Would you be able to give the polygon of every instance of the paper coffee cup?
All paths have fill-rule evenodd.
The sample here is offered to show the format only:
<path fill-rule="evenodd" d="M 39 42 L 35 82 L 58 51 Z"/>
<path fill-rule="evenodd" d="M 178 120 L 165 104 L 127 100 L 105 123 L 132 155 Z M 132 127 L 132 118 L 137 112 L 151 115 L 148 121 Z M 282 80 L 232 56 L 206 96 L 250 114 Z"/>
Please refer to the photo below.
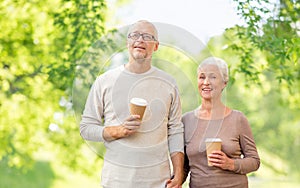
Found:
<path fill-rule="evenodd" d="M 132 98 L 130 101 L 130 114 L 133 115 L 140 115 L 140 118 L 138 119 L 142 120 L 144 115 L 145 110 L 147 105 L 147 101 L 145 99 L 139 98 Z"/>
<path fill-rule="evenodd" d="M 208 155 L 212 153 L 212 151 L 221 150 L 222 140 L 219 138 L 208 138 L 205 140 L 206 146 L 206 151 L 207 155 L 208 166 L 212 166 L 212 165 L 208 160 L 209 159 Z"/>

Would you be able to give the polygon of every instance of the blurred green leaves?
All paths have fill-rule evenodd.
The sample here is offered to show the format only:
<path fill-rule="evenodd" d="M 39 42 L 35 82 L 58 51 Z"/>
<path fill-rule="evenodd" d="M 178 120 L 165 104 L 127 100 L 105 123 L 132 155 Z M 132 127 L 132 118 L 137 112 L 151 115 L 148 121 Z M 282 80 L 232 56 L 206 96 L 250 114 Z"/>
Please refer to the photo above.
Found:
<path fill-rule="evenodd" d="M 59 64 L 55 62 L 49 66 L 48 73 L 51 77 L 50 76 L 50 81 L 55 83 L 59 89 L 65 89 L 70 88 L 74 79 L 74 76 L 76 64 L 91 45 L 94 42 L 98 39 L 104 34 L 105 30 L 105 24 L 106 4 L 104 0 L 86 0 L 78 1 L 68 0 L 64 0 L 62 4 L 53 15 L 54 19 L 54 24 L 60 32 L 55 42 L 60 46 L 60 51 L 57 51 L 60 58 L 63 59 L 63 63 Z"/>
<path fill-rule="evenodd" d="M 79 135 L 78 128 L 70 108 L 59 104 L 62 97 L 70 100 L 72 85 L 74 79 L 76 63 L 92 43 L 105 33 L 104 26 L 106 6 L 104 1 L 62 1 L 58 0 L 34 1 L 0 1 L 0 91 L 0 137 L 1 143 L 0 160 L 5 158 L 9 166 L 26 167 L 32 166 L 35 156 L 39 154 L 39 150 L 52 151 L 53 156 L 56 152 L 61 156 L 68 156 L 68 161 L 61 157 L 60 161 L 74 168 L 80 166 L 87 171 L 93 170 L 85 165 L 81 148 L 85 146 Z M 61 132 L 55 132 L 49 129 L 49 125 L 57 125 Z M 59 113 L 63 115 L 58 123 L 54 116 Z"/>
<path fill-rule="evenodd" d="M 237 26 L 235 33 L 236 34 L 231 37 L 238 38 L 241 43 L 234 43 L 229 46 L 236 51 L 240 58 L 241 64 L 239 72 L 243 72 L 250 79 L 258 81 L 257 74 L 260 74 L 264 70 L 268 69 L 276 72 L 276 79 L 280 82 L 285 82 L 289 84 L 291 88 L 295 86 L 299 86 L 299 79 L 300 65 L 299 61 L 300 51 L 300 43 L 299 34 L 300 30 L 299 26 L 300 18 L 300 4 L 298 1 L 286 0 L 282 0 L 276 4 L 266 0 L 234 0 L 237 4 L 237 9 L 241 18 L 245 20 L 246 24 L 245 26 Z M 254 50 L 259 50 L 267 55 L 267 64 L 262 71 L 250 65 L 255 63 L 255 55 L 253 54 Z"/>

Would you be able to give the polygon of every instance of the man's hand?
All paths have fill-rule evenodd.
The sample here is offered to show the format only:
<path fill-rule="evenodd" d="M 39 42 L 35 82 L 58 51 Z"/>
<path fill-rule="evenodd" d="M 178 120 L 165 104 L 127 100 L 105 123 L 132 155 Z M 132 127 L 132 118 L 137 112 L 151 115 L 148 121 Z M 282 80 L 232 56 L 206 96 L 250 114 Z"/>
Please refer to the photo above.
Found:
<path fill-rule="evenodd" d="M 181 181 L 179 180 L 177 180 L 173 178 L 174 179 L 169 179 L 166 183 L 166 188 L 182 188 Z"/>
<path fill-rule="evenodd" d="M 141 121 L 137 118 L 139 118 L 139 115 L 130 115 L 121 125 L 115 126 L 106 126 L 103 131 L 103 138 L 107 141 L 111 141 L 122 138 L 127 137 L 133 134 L 137 131 L 141 124 Z"/>
<path fill-rule="evenodd" d="M 180 152 L 176 152 L 171 154 L 171 158 L 173 166 L 174 175 L 171 179 L 167 180 L 166 184 L 166 188 L 180 188 L 182 187 L 183 175 L 183 168 L 184 158 L 184 154 Z"/>

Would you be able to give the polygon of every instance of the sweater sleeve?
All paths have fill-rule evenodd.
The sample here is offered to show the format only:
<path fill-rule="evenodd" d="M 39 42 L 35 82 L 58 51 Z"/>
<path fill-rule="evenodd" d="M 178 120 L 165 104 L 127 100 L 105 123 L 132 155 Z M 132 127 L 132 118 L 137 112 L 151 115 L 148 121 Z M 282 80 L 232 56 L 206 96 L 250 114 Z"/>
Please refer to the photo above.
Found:
<path fill-rule="evenodd" d="M 240 159 L 235 159 L 234 164 L 235 168 L 234 169 L 234 173 L 245 174 L 255 171 L 259 168 L 260 164 L 260 159 L 257 150 L 253 135 L 248 121 L 246 117 L 242 114 L 240 121 L 241 126 L 240 127 L 240 144 L 242 151 L 243 157 Z"/>
<path fill-rule="evenodd" d="M 94 83 L 92 86 L 86 101 L 85 108 L 82 115 L 82 119 L 80 123 L 80 133 L 83 139 L 91 141 L 94 141 L 103 142 L 104 140 L 102 136 L 103 129 L 104 129 L 102 121 L 103 117 L 103 104 L 102 100 L 103 98 L 99 82 L 99 77 Z"/>
<path fill-rule="evenodd" d="M 175 152 L 184 152 L 184 144 L 183 125 L 181 121 L 181 105 L 179 93 L 177 86 L 175 86 L 173 93 L 173 95 L 169 113 L 168 130 L 168 141 L 170 154 L 174 153 Z"/>

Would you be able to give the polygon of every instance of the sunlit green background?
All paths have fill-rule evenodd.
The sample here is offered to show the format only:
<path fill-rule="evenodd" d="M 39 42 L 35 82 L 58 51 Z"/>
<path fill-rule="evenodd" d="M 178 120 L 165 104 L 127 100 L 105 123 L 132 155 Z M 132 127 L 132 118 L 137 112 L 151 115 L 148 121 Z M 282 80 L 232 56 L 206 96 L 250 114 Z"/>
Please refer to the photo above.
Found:
<path fill-rule="evenodd" d="M 114 10 L 108 8 L 106 1 L 83 0 L 79 1 L 71 0 L 21 0 L 17 1 L 7 0 L 0 0 L 0 188 L 7 188 L 62 188 L 100 187 L 102 158 L 94 153 L 80 137 L 78 126 L 79 114 L 74 109 L 74 104 L 79 101 L 72 100 L 73 83 L 76 76 L 76 65 L 80 64 L 82 56 L 95 41 L 113 31 L 107 27 L 108 21 Z M 256 172 L 249 174 L 250 187 L 277 187 L 281 188 L 292 187 L 299 187 L 300 147 L 300 38 L 300 2 L 291 0 L 279 0 L 276 9 L 268 10 L 268 0 L 233 0 L 236 6 L 237 12 L 245 21 L 247 25 L 228 28 L 222 35 L 213 37 L 209 40 L 206 48 L 197 55 L 196 61 L 193 61 L 182 52 L 172 48 L 162 47 L 153 57 L 170 63 L 163 64 L 154 62 L 154 65 L 174 75 L 178 83 L 182 99 L 183 113 L 196 108 L 200 100 L 197 95 L 196 76 L 197 62 L 211 54 L 225 59 L 230 67 L 230 82 L 224 94 L 224 102 L 230 107 L 243 111 L 250 121 L 261 159 L 261 168 Z M 97 47 L 107 49 L 113 45 L 113 41 L 108 40 Z M 114 1 L 114 8 L 129 3 L 130 0 Z M 96 71 L 98 75 L 107 68 L 103 66 Z M 89 72 L 83 74 L 93 79 Z M 83 95 L 80 100 L 85 100 Z"/>

